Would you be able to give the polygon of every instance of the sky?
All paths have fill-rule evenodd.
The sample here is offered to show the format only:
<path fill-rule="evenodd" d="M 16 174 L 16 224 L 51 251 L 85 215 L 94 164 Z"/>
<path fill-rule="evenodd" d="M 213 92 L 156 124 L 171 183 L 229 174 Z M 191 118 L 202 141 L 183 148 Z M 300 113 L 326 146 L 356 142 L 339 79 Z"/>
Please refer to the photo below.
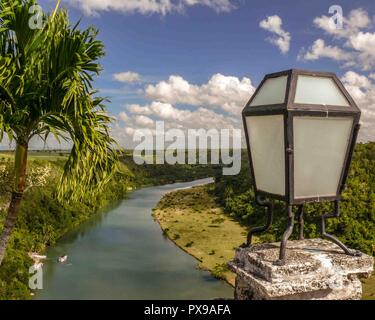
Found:
<path fill-rule="evenodd" d="M 164 120 L 167 128 L 218 128 L 242 128 L 240 117 L 242 109 L 265 74 L 293 68 L 336 72 L 363 111 L 360 141 L 375 141 L 375 0 L 313 1 L 282 0 L 64 0 L 61 4 L 69 10 L 71 22 L 81 19 L 81 29 L 92 25 L 99 29 L 99 37 L 105 44 L 106 55 L 101 62 L 104 71 L 95 80 L 95 86 L 101 95 L 109 98 L 108 109 L 110 114 L 116 118 L 112 131 L 121 145 L 130 146 L 135 129 L 142 128 L 154 128 L 156 120 Z M 329 12 L 331 5 L 339 5 L 343 11 L 342 28 L 337 28 L 339 20 L 330 19 L 336 12 Z M 39 0 L 43 9 L 49 11 L 55 6 L 55 0 Z"/>

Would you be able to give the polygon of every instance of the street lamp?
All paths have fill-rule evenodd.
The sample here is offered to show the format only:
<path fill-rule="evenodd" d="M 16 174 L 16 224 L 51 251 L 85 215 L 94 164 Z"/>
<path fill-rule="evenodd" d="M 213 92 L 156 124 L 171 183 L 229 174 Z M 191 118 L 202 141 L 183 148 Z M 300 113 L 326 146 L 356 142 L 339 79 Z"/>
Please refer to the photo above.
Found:
<path fill-rule="evenodd" d="M 360 253 L 349 249 L 335 237 L 325 232 L 325 219 L 339 216 L 339 203 L 346 180 L 359 129 L 360 110 L 335 74 L 331 73 L 296 70 L 289 70 L 266 75 L 242 113 L 256 199 L 258 204 L 267 208 L 268 220 L 265 226 L 252 229 L 249 233 L 247 242 L 250 246 L 254 234 L 267 231 L 272 224 L 274 200 L 280 200 L 286 202 L 288 215 L 288 225 L 281 242 L 279 260 L 275 263 L 281 265 L 285 263 L 286 243 L 293 230 L 294 222 L 293 206 L 298 206 L 297 215 L 299 222 L 299 237 L 303 240 L 303 214 L 304 204 L 310 202 L 334 201 L 334 212 L 322 215 L 321 235 L 339 245 L 348 255 L 356 255 Z"/>

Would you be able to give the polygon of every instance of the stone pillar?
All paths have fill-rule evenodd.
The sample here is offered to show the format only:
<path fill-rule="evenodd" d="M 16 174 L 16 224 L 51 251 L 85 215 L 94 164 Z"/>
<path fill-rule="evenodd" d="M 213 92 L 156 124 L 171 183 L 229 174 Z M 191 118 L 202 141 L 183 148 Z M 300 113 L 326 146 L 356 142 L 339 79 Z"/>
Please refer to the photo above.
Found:
<path fill-rule="evenodd" d="M 373 270 L 373 257 L 364 254 L 360 257 L 348 256 L 338 247 L 329 241 L 317 239 L 289 241 L 287 247 L 287 257 L 285 266 L 278 266 L 273 264 L 278 258 L 280 243 L 262 244 L 255 244 L 248 248 L 237 248 L 234 260 L 229 263 L 229 267 L 237 274 L 235 292 L 235 299 L 240 300 L 356 300 L 362 298 L 362 285 L 359 279 L 369 277 Z"/>

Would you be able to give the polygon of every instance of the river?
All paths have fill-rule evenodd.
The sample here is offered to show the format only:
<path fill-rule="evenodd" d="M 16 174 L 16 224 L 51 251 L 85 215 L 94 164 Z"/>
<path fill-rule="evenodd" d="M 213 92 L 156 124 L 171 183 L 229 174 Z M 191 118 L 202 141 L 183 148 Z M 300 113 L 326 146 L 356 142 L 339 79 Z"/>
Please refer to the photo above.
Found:
<path fill-rule="evenodd" d="M 226 283 L 216 279 L 207 272 L 197 269 L 197 260 L 174 245 L 171 241 L 164 237 L 158 223 L 154 221 L 151 215 L 153 209 L 164 194 L 169 192 L 211 182 L 213 179 L 203 179 L 190 182 L 145 188 L 129 193 L 128 197 L 122 201 L 115 207 L 103 213 L 95 215 L 88 221 L 66 235 L 54 246 L 47 250 L 47 259 L 43 268 L 43 289 L 36 292 L 35 299 L 124 299 L 128 300 L 139 299 L 200 299 L 233 298 L 233 288 Z M 68 261 L 63 264 L 57 262 L 57 257 L 68 254 Z"/>

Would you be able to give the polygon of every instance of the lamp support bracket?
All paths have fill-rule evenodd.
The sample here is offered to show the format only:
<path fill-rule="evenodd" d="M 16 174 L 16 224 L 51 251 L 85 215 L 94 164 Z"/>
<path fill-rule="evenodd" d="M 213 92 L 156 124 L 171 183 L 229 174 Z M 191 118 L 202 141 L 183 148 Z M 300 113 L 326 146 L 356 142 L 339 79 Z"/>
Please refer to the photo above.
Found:
<path fill-rule="evenodd" d="M 342 242 L 332 235 L 328 234 L 326 231 L 326 219 L 333 218 L 338 218 L 340 215 L 339 201 L 336 200 L 334 203 L 334 211 L 331 213 L 324 214 L 322 215 L 321 226 L 321 233 L 324 238 L 326 238 L 339 246 L 347 255 L 356 256 L 361 256 L 361 252 L 360 252 L 356 250 L 352 250 L 346 247 Z"/>
<path fill-rule="evenodd" d="M 348 255 L 355 256 L 361 256 L 360 252 L 356 250 L 352 250 L 346 247 L 342 242 L 332 235 L 331 235 L 326 232 L 326 219 L 332 218 L 336 218 L 340 217 L 339 202 L 337 199 L 334 203 L 334 209 L 332 213 L 323 214 L 321 220 L 321 231 L 322 237 L 327 239 L 336 244 Z M 252 245 L 253 235 L 268 231 L 273 222 L 274 206 L 274 202 L 263 199 L 258 195 L 256 198 L 256 203 L 260 206 L 267 207 L 267 221 L 265 226 L 256 227 L 251 229 L 247 237 L 247 244 L 241 245 L 244 247 Z M 286 260 L 286 250 L 287 242 L 293 231 L 294 227 L 294 222 L 295 216 L 292 205 L 287 205 L 288 217 L 288 224 L 281 241 L 280 248 L 279 259 L 273 264 L 278 265 L 284 265 Z M 304 240 L 304 204 L 300 204 L 296 214 L 299 226 L 299 240 Z"/>
<path fill-rule="evenodd" d="M 262 199 L 259 195 L 257 196 L 256 197 L 256 204 L 267 208 L 267 222 L 265 226 L 257 227 L 254 228 L 249 231 L 247 238 L 247 244 L 249 247 L 252 243 L 252 239 L 254 234 L 262 233 L 268 231 L 271 226 L 273 222 L 274 205 L 273 201 L 268 201 L 264 199 Z"/>

